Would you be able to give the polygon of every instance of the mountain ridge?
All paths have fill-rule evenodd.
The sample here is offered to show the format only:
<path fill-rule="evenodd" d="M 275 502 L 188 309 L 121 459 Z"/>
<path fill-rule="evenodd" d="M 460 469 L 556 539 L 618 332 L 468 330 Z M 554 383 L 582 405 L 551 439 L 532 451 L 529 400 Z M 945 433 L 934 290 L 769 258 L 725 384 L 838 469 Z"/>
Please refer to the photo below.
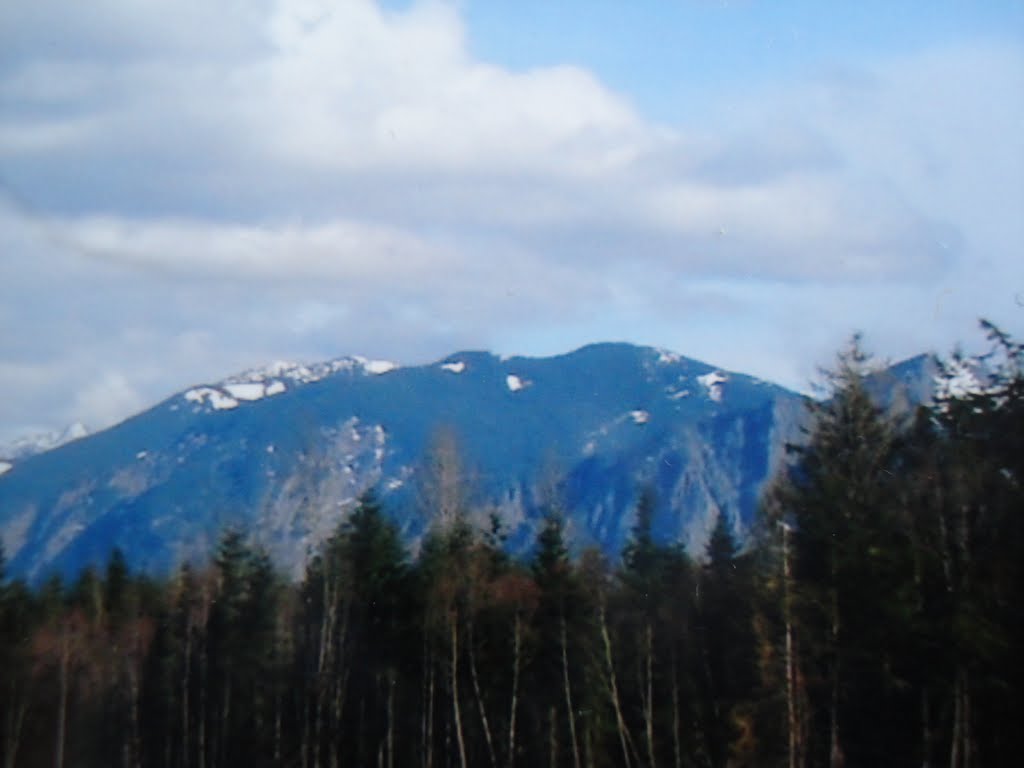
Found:
<path fill-rule="evenodd" d="M 243 527 L 287 572 L 298 575 L 307 557 L 351 509 L 362 492 L 375 487 L 406 540 L 415 544 L 430 524 L 416 493 L 425 455 L 440 428 L 451 430 L 474 477 L 476 506 L 499 511 L 506 523 L 510 550 L 525 551 L 531 544 L 545 503 L 541 475 L 556 470 L 561 478 L 560 495 L 577 548 L 595 544 L 614 556 L 626 540 L 639 487 L 652 487 L 657 497 L 655 533 L 699 551 L 718 515 L 726 513 L 740 536 L 749 528 L 762 489 L 782 460 L 784 443 L 796 439 L 805 416 L 804 396 L 777 385 L 664 350 L 603 341 L 552 357 L 504 357 L 481 351 L 458 351 L 426 365 L 403 366 L 351 356 L 320 364 L 273 364 L 185 390 L 109 429 L 18 462 L 0 478 L 0 529 L 12 573 L 37 581 L 50 571 L 70 575 L 85 564 L 102 562 L 112 546 L 122 547 L 135 567 L 162 574 L 185 561 L 203 561 L 226 524 Z"/>

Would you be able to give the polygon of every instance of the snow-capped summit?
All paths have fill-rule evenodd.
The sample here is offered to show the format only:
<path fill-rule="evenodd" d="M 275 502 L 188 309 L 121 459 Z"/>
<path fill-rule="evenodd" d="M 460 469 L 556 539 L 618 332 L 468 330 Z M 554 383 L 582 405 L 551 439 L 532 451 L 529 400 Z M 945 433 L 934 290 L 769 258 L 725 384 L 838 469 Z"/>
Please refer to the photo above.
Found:
<path fill-rule="evenodd" d="M 256 383 L 279 381 L 303 384 L 315 382 L 337 373 L 359 371 L 377 375 L 395 370 L 398 366 L 393 362 L 381 360 L 374 360 L 359 356 L 348 356 L 326 361 L 313 363 L 303 363 L 284 361 L 275 361 L 265 366 L 247 370 L 224 379 L 220 385 Z"/>
<path fill-rule="evenodd" d="M 89 431 L 85 425 L 79 422 L 75 422 L 63 430 L 42 432 L 21 437 L 5 445 L 0 445 L 0 459 L 5 459 L 9 469 L 10 464 L 50 450 L 88 435 Z"/>
<path fill-rule="evenodd" d="M 452 434 L 480 505 L 498 510 L 507 525 L 509 550 L 523 553 L 531 546 L 544 511 L 546 479 L 554 469 L 564 478 L 564 510 L 579 543 L 600 546 L 612 557 L 620 551 L 632 525 L 636 488 L 653 487 L 658 499 L 654 534 L 699 552 L 705 545 L 713 516 L 725 510 L 743 531 L 751 523 L 762 488 L 785 455 L 784 445 L 798 439 L 807 412 L 801 394 L 661 350 L 619 343 L 595 344 L 553 358 L 501 357 L 485 352 L 458 352 L 428 365 L 401 367 L 354 356 L 313 364 L 278 362 L 189 389 L 112 428 L 20 463 L 0 454 L 0 533 L 11 573 L 36 581 L 55 571 L 71 576 L 85 564 L 101 562 L 114 545 L 123 549 L 136 569 L 165 574 L 186 559 L 203 560 L 223 527 L 232 524 L 250 532 L 288 573 L 300 573 L 306 559 L 351 510 L 362 493 L 372 488 L 411 544 L 423 536 L 431 521 L 424 513 L 419 476 L 438 434 Z M 913 396 L 921 365 L 895 367 L 893 381 Z M 65 432 L 70 438 L 85 431 L 78 426 Z"/>
<path fill-rule="evenodd" d="M 196 409 L 208 408 L 215 411 L 232 410 L 244 402 L 252 402 L 284 393 L 291 388 L 320 381 L 334 375 L 346 372 L 379 375 L 396 370 L 398 366 L 391 361 L 373 360 L 359 356 L 350 356 L 318 363 L 307 364 L 283 361 L 276 361 L 265 366 L 247 370 L 229 377 L 216 384 L 192 388 L 181 396 Z"/>

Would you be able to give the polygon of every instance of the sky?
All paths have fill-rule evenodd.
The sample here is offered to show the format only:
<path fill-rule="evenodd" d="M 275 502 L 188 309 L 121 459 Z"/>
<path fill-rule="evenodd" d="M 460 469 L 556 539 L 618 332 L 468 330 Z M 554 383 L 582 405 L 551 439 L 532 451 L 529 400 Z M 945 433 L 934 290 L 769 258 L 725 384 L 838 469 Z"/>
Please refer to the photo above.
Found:
<path fill-rule="evenodd" d="M 978 317 L 1024 337 L 1024 2 L 759 2 L 755 0 L 568 1 L 176 0 L 0 0 L 0 441 L 78 421 L 101 430 L 185 388 L 275 360 L 313 361 L 355 354 L 419 365 L 467 348 L 528 355 L 557 354 L 600 340 L 649 344 L 804 390 L 853 331 L 863 332 L 867 348 L 888 360 L 979 345 Z"/>

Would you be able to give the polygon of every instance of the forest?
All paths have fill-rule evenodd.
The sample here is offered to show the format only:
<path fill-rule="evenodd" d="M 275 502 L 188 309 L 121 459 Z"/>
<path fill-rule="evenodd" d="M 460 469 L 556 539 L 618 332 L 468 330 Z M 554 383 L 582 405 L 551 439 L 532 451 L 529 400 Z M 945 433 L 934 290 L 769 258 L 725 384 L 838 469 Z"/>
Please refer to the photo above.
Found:
<path fill-rule="evenodd" d="M 288 580 L 240 530 L 225 530 L 207 567 L 186 565 L 164 580 L 131 571 L 123 553 L 114 551 L 104 569 L 87 569 L 69 583 L 55 577 L 35 588 L 4 576 L 0 551 L 0 751 L 4 766 L 219 768 L 230 766 L 493 768 L 532 766 L 659 768 L 746 766 L 986 766 L 1015 764 L 1024 750 L 1021 691 L 1024 440 L 1024 346 L 987 324 L 989 342 L 982 388 L 958 389 L 956 355 L 944 367 L 945 385 L 931 406 L 897 416 L 876 405 L 867 382 L 872 364 L 855 339 L 836 359 L 824 398 L 811 401 L 812 424 L 766 495 L 750 540 L 736 541 L 731 521 L 720 515 L 705 552 L 690 552 L 652 537 L 653 493 L 639 487 L 630 541 L 617 562 L 594 550 L 570 556 L 564 517 L 553 495 L 530 556 L 517 560 L 504 552 L 502 518 L 472 507 L 455 458 L 449 454 L 427 469 L 430 530 L 415 552 L 409 551 L 378 500 L 370 493 L 310 560 L 301 581 Z"/>

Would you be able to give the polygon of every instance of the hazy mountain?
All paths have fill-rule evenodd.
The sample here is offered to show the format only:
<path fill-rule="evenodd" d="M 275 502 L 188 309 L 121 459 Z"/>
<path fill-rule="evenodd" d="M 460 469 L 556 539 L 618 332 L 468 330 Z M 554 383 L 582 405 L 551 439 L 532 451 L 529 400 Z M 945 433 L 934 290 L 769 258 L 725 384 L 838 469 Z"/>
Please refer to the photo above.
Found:
<path fill-rule="evenodd" d="M 41 432 L 21 437 L 5 444 L 0 444 L 0 460 L 9 465 L 34 455 L 51 450 L 72 441 L 87 436 L 89 432 L 85 425 L 77 422 L 62 430 Z"/>
<path fill-rule="evenodd" d="M 308 555 L 352 508 L 361 492 L 374 487 L 413 547 L 431 518 L 420 494 L 423 456 L 440 431 L 453 435 L 466 470 L 462 483 L 482 520 L 494 508 L 506 524 L 509 549 L 520 552 L 531 545 L 542 505 L 553 496 L 565 509 L 574 546 L 596 545 L 616 554 L 628 534 L 639 489 L 650 486 L 657 494 L 656 535 L 700 551 L 718 514 L 727 513 L 741 535 L 755 514 L 760 491 L 782 460 L 785 442 L 798 439 L 805 412 L 802 396 L 778 386 L 664 351 L 622 344 L 597 344 L 560 357 L 502 359 L 483 352 L 460 352 L 431 365 L 403 368 L 355 357 L 308 366 L 280 363 L 184 392 L 113 428 L 18 461 L 0 477 L 0 526 L 11 572 L 37 580 L 53 570 L 71 574 L 87 563 L 104 561 L 112 547 L 121 546 L 134 566 L 161 574 L 185 559 L 204 560 L 225 526 L 241 526 L 270 551 L 278 564 L 298 576 Z M 892 369 L 877 382 L 888 401 L 919 401 L 930 378 L 928 358 L 916 358 Z"/>

